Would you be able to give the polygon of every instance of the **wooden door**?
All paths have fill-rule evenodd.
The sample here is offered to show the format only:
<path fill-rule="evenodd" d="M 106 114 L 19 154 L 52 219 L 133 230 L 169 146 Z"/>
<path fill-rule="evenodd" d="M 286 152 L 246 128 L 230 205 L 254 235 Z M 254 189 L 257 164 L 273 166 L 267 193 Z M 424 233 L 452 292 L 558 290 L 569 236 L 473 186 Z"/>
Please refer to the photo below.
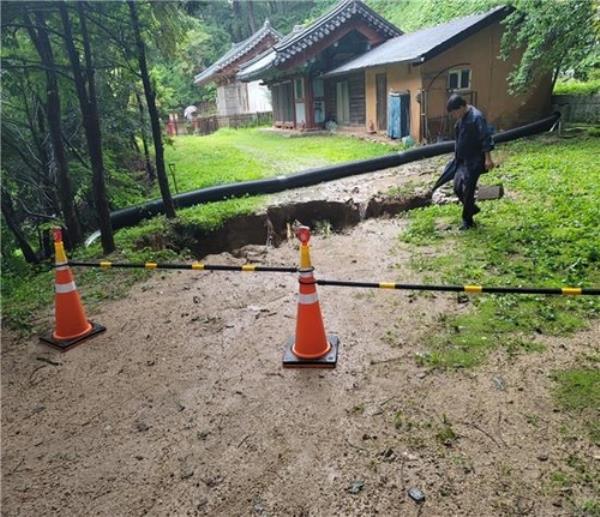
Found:
<path fill-rule="evenodd" d="M 389 137 L 395 139 L 410 135 L 410 97 L 409 93 L 390 91 L 388 99 L 388 118 L 387 133 Z"/>
<path fill-rule="evenodd" d="M 400 95 L 400 137 L 404 137 L 410 135 L 410 95 L 407 93 Z"/>
<path fill-rule="evenodd" d="M 387 127 L 387 78 L 386 74 L 376 74 L 376 100 L 377 122 L 378 129 L 384 131 Z"/>

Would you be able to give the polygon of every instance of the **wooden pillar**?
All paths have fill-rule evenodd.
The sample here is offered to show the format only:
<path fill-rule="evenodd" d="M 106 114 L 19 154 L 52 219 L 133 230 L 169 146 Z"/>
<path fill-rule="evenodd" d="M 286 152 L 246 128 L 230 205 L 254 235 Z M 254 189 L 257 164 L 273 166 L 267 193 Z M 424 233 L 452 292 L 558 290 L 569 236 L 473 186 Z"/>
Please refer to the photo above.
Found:
<path fill-rule="evenodd" d="M 305 78 L 305 108 L 306 128 L 311 129 L 315 128 L 314 111 L 314 102 L 312 78 L 308 74 Z"/>
<path fill-rule="evenodd" d="M 296 103 L 295 82 L 295 78 L 291 78 L 291 94 L 292 116 L 292 120 L 294 130 L 297 127 L 296 122 Z"/>

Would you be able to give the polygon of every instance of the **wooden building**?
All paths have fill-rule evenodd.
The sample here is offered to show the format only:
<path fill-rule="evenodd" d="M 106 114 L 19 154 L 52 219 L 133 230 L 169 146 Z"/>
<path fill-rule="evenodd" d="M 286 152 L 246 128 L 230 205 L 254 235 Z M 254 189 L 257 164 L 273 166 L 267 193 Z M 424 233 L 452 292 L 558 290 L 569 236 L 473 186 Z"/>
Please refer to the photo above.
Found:
<path fill-rule="evenodd" d="M 217 115 L 221 117 L 271 111 L 271 95 L 268 89 L 258 81 L 242 82 L 236 77 L 241 65 L 270 48 L 282 38 L 281 34 L 272 28 L 267 19 L 261 28 L 244 41 L 238 43 L 234 43 L 231 49 L 214 63 L 194 78 L 194 83 L 200 85 L 214 81 L 217 85 Z"/>
<path fill-rule="evenodd" d="M 358 0 L 344 0 L 306 28 L 300 28 L 285 37 L 267 51 L 242 66 L 238 76 L 243 81 L 260 79 L 271 88 L 273 99 L 273 121 L 284 127 L 307 129 L 322 127 L 330 119 L 342 127 L 354 126 L 369 132 L 379 132 L 395 138 L 411 135 L 416 142 L 429 142 L 451 137 L 453 125 L 445 110 L 446 101 L 453 92 L 459 93 L 482 110 L 490 123 L 498 129 L 504 129 L 537 119 L 547 114 L 551 107 L 551 78 L 547 75 L 531 85 L 526 94 L 510 96 L 507 82 L 509 74 L 520 59 L 521 53 L 516 51 L 505 61 L 499 57 L 501 40 L 504 28 L 501 22 L 513 8 L 501 6 L 484 13 L 456 19 L 444 24 L 405 34 L 384 20 Z"/>
<path fill-rule="evenodd" d="M 365 76 L 362 70 L 329 80 L 323 79 L 323 74 L 356 57 L 361 55 L 390 38 L 400 35 L 401 31 L 358 0 L 344 0 L 306 27 L 298 26 L 270 49 L 242 66 L 238 76 L 242 81 L 255 81 L 259 79 L 270 88 L 272 95 L 274 124 L 278 126 L 302 129 L 320 128 L 330 119 L 339 125 L 364 127 L 366 118 L 365 89 Z"/>

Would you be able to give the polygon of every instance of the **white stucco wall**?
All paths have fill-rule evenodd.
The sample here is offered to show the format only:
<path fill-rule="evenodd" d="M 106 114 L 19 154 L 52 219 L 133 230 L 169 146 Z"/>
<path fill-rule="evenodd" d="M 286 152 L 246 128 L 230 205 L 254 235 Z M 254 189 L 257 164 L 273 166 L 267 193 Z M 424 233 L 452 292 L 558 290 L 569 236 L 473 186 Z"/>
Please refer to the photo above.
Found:
<path fill-rule="evenodd" d="M 267 86 L 261 85 L 259 80 L 253 82 L 247 83 L 247 87 L 249 104 L 249 112 L 266 112 L 272 110 L 271 93 Z"/>
<path fill-rule="evenodd" d="M 217 114 L 220 116 L 227 116 L 260 112 L 267 112 L 272 110 L 271 97 L 271 93 L 267 87 L 260 85 L 260 81 L 245 83 L 237 82 L 218 86 L 217 91 Z"/>

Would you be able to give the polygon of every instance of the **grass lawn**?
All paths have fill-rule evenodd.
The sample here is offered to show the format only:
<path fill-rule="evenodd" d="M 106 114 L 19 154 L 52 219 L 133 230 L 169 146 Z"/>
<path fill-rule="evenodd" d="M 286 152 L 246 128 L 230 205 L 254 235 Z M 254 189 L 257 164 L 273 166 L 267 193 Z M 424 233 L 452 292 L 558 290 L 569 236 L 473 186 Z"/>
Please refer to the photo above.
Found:
<path fill-rule="evenodd" d="M 459 284 L 599 287 L 600 283 L 600 165 L 598 158 L 600 138 L 589 136 L 567 139 L 546 136 L 516 142 L 500 147 L 496 153 L 502 167 L 482 177 L 481 183 L 503 183 L 508 195 L 501 200 L 482 204 L 482 212 L 476 217 L 479 227 L 463 234 L 456 230 L 460 219 L 460 207 L 456 205 L 433 206 L 409 212 L 409 228 L 399 238 L 414 245 L 412 266 L 422 272 L 426 281 Z M 555 297 L 507 295 L 489 295 L 469 298 L 459 295 L 469 306 L 466 310 L 442 317 L 426 338 L 428 352 L 417 357 L 417 361 L 430 367 L 449 369 L 475 367 L 492 351 L 503 348 L 509 356 L 544 351 L 543 335 L 565 335 L 586 327 L 591 319 L 600 316 L 600 297 Z M 566 435 L 579 436 L 580 429 L 593 444 L 600 445 L 600 427 L 598 416 L 600 385 L 600 354 L 592 348 L 586 355 L 573 357 L 570 367 L 553 372 L 555 403 L 573 416 L 574 427 L 565 430 Z M 592 483 L 585 468 L 578 464 L 556 470 L 552 485 L 566 491 L 579 482 Z M 598 515 L 598 502 L 590 501 L 585 506 L 590 515 Z"/>
<path fill-rule="evenodd" d="M 598 159 L 600 140 L 591 136 L 560 140 L 554 136 L 518 141 L 502 147 L 496 152 L 503 164 L 493 172 L 483 176 L 481 183 L 503 183 L 508 193 L 502 200 L 482 204 L 482 211 L 477 218 L 479 227 L 463 234 L 456 231 L 461 209 L 456 205 L 433 206 L 409 212 L 410 226 L 400 238 L 416 246 L 411 263 L 429 280 L 455 284 L 479 284 L 493 286 L 566 286 L 589 287 L 600 285 L 600 163 Z M 509 352 L 536 351 L 542 346 L 535 337 L 546 334 L 560 335 L 584 328 L 590 318 L 600 315 L 600 300 L 596 297 L 557 297 L 497 295 L 471 298 L 472 310 L 445 317 L 440 322 L 441 332 L 434 332 L 429 344 L 430 352 L 422 361 L 436 367 L 469 367 L 477 364 L 500 342 Z M 430 255 L 431 247 L 439 253 Z"/>
<path fill-rule="evenodd" d="M 172 145 L 166 147 L 166 162 L 174 164 L 178 190 L 182 192 L 220 184 L 250 180 L 282 174 L 288 174 L 301 171 L 305 169 L 346 161 L 375 157 L 392 152 L 397 146 L 368 142 L 351 137 L 341 135 L 298 137 L 292 138 L 260 129 L 222 129 L 208 136 L 180 136 L 173 139 Z M 159 196 L 158 185 L 153 192 L 154 196 Z M 173 193 L 174 187 L 171 177 L 169 178 Z"/>

